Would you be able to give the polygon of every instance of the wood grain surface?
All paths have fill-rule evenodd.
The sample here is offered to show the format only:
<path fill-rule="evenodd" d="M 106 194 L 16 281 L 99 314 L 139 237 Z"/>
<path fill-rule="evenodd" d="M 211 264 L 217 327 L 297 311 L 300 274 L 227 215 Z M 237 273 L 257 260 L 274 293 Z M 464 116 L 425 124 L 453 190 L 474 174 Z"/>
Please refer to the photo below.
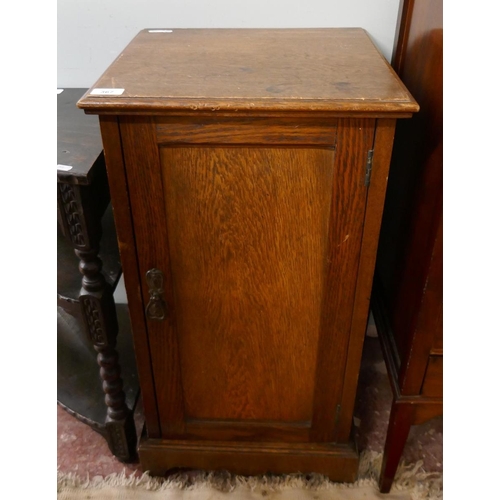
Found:
<path fill-rule="evenodd" d="M 334 158 L 334 152 L 330 149 L 221 147 L 165 148 L 160 150 L 173 275 L 186 412 L 189 418 L 300 421 L 311 420 L 316 357 L 323 291 Z"/>
<path fill-rule="evenodd" d="M 261 144 L 286 145 L 323 145 L 332 147 L 335 143 L 337 120 L 333 119 L 303 118 L 299 119 L 287 118 L 257 118 L 223 117 L 219 116 L 199 118 L 174 116 L 170 117 L 161 116 L 155 118 L 157 139 L 159 143 L 176 144 L 248 144 L 257 145 Z"/>
<path fill-rule="evenodd" d="M 85 112 L 110 116 L 107 143 L 115 158 L 112 171 L 123 252 L 127 258 L 135 337 L 142 370 L 149 438 L 141 443 L 141 461 L 156 472 L 172 466 L 223 467 L 242 472 L 314 470 L 339 480 L 354 481 L 358 459 L 349 433 L 367 309 L 395 118 L 408 117 L 419 107 L 363 29 L 212 30 L 174 30 L 170 33 L 140 32 L 93 88 L 124 88 L 123 95 L 84 96 L 78 104 Z M 166 307 L 164 320 L 153 320 L 143 313 L 157 293 Z M 145 274 L 154 267 L 164 273 L 162 290 L 150 290 Z M 365 182 L 368 154 L 374 148 L 373 187 Z"/>
<path fill-rule="evenodd" d="M 394 398 L 380 479 L 381 491 L 386 492 L 390 489 L 410 425 L 421 423 L 442 413 L 442 316 L 443 310 L 442 275 L 442 237 L 443 233 L 442 204 L 443 178 L 443 2 L 439 0 L 400 0 L 401 16 L 393 65 L 398 74 L 418 100 L 422 111 L 411 120 L 399 122 L 397 128 L 376 266 L 377 279 L 373 292 L 373 311 L 389 370 Z"/>
<path fill-rule="evenodd" d="M 143 468 L 155 475 L 163 476 L 167 470 L 176 467 L 184 467 L 208 470 L 229 470 L 236 474 L 253 475 L 265 474 L 271 471 L 276 474 L 285 473 L 315 473 L 324 474 L 334 481 L 345 482 L 355 482 L 359 461 L 357 452 L 352 444 L 338 445 L 311 443 L 268 443 L 264 442 L 244 443 L 213 441 L 201 441 L 142 439 L 138 450 Z"/>
<path fill-rule="evenodd" d="M 356 397 L 358 376 L 367 324 L 378 240 L 384 204 L 384 197 L 386 189 L 395 127 L 395 119 L 378 119 L 376 125 L 372 173 L 366 203 L 365 218 L 356 289 L 349 342 L 349 348 L 344 378 L 345 382 L 342 395 L 341 408 L 338 425 L 336 431 L 336 440 L 344 442 L 348 439 L 352 424 L 352 414 Z"/>
<path fill-rule="evenodd" d="M 363 29 L 358 28 L 327 29 L 176 29 L 169 33 L 151 33 L 145 29 L 135 37 L 92 88 L 123 88 L 123 94 L 114 96 L 86 94 L 79 104 L 83 109 L 102 112 L 119 109 L 207 110 L 218 111 L 235 109 L 258 110 L 264 109 L 299 110 L 334 110 L 353 109 L 386 112 L 391 111 L 411 113 L 418 110 L 418 106 Z"/>
<path fill-rule="evenodd" d="M 158 413 L 154 391 L 153 377 L 148 337 L 143 310 L 140 280 L 137 267 L 137 254 L 130 202 L 127 184 L 127 176 L 123 159 L 120 131 L 117 118 L 112 116 L 100 117 L 100 126 L 104 146 L 109 185 L 118 239 L 118 243 L 128 302 L 130 318 L 132 323 L 134 342 L 134 346 L 148 435 L 152 437 L 160 437 L 160 430 Z"/>
<path fill-rule="evenodd" d="M 120 124 L 124 156 L 127 166 L 127 175 L 133 219 L 142 296 L 138 302 L 144 310 L 150 299 L 149 292 L 145 277 L 147 272 L 154 268 L 161 269 L 165 279 L 163 299 L 166 305 L 167 317 L 166 321 L 147 321 L 148 349 L 154 375 L 154 390 L 162 435 L 182 434 L 184 430 L 184 410 L 181 375 L 179 360 L 178 338 L 175 329 L 175 311 L 172 283 L 168 232 L 165 219 L 160 163 L 154 125 L 149 117 L 121 119 Z"/>
<path fill-rule="evenodd" d="M 316 376 L 314 403 L 314 412 L 311 435 L 311 440 L 331 442 L 335 440 L 335 428 L 338 422 L 344 379 L 345 365 L 347 358 L 353 311 L 365 214 L 367 191 L 364 181 L 364 177 L 368 151 L 373 147 L 375 120 L 363 119 L 344 119 L 339 121 L 337 144 L 328 233 L 328 257 L 324 272 L 325 288 L 322 298 L 321 330 L 318 347 L 319 352 Z"/>
<path fill-rule="evenodd" d="M 261 144 L 258 148 L 242 144 L 183 145 L 155 136 L 155 118 L 120 118 L 133 208 L 141 276 L 156 266 L 166 275 L 165 294 L 169 317 L 167 322 L 147 322 L 162 436 L 250 439 L 333 441 L 337 407 L 341 402 L 349 341 L 367 191 L 364 181 L 367 152 L 373 145 L 375 120 L 339 120 L 336 134 L 327 126 L 335 142 L 328 147 Z M 236 128 L 234 136 L 246 139 L 252 135 L 252 123 L 246 123 L 247 131 Z M 143 300 L 146 305 L 149 295 L 143 284 Z M 297 130 L 308 130 L 301 123 Z"/>

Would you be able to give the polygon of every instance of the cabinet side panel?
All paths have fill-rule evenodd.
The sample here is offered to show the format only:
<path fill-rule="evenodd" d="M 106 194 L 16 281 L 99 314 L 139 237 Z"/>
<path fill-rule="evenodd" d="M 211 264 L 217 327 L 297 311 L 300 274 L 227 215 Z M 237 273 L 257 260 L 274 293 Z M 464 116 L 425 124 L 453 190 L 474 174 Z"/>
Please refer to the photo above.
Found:
<path fill-rule="evenodd" d="M 372 173 L 367 196 L 366 211 L 358 273 L 349 347 L 345 376 L 346 383 L 343 390 L 341 406 L 342 410 L 339 416 L 339 423 L 336 433 L 336 439 L 340 442 L 345 442 L 349 439 L 356 394 L 358 378 L 369 310 L 374 270 L 386 189 L 395 128 L 395 119 L 378 119 L 375 135 Z"/>
<path fill-rule="evenodd" d="M 119 126 L 116 117 L 110 116 L 100 117 L 100 125 L 104 149 L 112 204 L 115 221 L 124 279 L 128 300 L 128 307 L 132 325 L 135 353 L 148 435 L 152 437 L 160 437 L 160 432 L 148 339 L 142 306 L 141 290 L 130 205 L 128 194 L 127 179 L 123 159 Z"/>
<path fill-rule="evenodd" d="M 174 286 L 186 417 L 190 419 L 302 422 L 311 420 L 326 257 L 329 213 L 333 179 L 334 149 L 307 147 L 161 147 L 160 151 Z"/>

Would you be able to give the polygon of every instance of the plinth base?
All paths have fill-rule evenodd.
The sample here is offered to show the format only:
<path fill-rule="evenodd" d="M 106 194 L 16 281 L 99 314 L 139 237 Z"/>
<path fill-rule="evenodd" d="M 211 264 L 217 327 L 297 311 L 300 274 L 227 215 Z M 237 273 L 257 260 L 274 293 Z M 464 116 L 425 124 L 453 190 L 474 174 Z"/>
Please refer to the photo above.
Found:
<path fill-rule="evenodd" d="M 139 444 L 138 451 L 142 469 L 152 475 L 163 476 L 169 469 L 182 468 L 209 470 L 226 470 L 234 474 L 249 475 L 257 475 L 267 473 L 319 473 L 327 476 L 334 482 L 354 482 L 357 477 L 359 457 L 353 442 L 345 444 L 281 443 L 257 442 L 250 443 L 234 442 L 190 441 L 151 439 L 143 436 Z"/>

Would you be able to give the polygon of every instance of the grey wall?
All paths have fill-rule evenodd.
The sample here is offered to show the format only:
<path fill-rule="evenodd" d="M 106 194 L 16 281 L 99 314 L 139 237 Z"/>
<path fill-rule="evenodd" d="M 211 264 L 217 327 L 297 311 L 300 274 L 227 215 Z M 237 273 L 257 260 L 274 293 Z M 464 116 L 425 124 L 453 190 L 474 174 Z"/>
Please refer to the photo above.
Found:
<path fill-rule="evenodd" d="M 209 28 L 352 27 L 365 28 L 387 59 L 391 58 L 399 4 L 398 0 L 200 0 L 58 0 L 58 87 L 90 87 L 136 34 L 140 30 L 146 28 Z"/>

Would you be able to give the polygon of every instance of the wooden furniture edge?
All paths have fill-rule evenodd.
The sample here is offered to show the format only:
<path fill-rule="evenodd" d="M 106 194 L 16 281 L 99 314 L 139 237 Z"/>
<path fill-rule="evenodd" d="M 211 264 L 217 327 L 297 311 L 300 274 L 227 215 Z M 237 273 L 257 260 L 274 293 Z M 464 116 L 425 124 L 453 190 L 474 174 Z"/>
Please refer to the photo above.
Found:
<path fill-rule="evenodd" d="M 383 294 L 377 273 L 375 273 L 374 285 L 372 295 L 372 310 L 378 333 L 392 391 L 395 404 L 405 404 L 414 406 L 431 405 L 442 409 L 443 403 L 443 399 L 416 395 L 402 395 L 399 387 L 398 378 L 398 362 L 395 354 L 395 349 L 390 340 L 390 327 L 386 317 Z"/>
<path fill-rule="evenodd" d="M 400 398 L 401 396 L 398 381 L 399 376 L 400 360 L 396 346 L 391 341 L 390 326 L 385 303 L 383 287 L 377 269 L 375 269 L 372 291 L 371 302 L 371 308 L 381 346 L 381 348 L 388 374 L 389 380 L 394 398 Z"/>
<path fill-rule="evenodd" d="M 154 98 L 148 98 L 147 102 L 142 101 L 139 105 L 133 98 L 124 98 L 112 100 L 108 98 L 97 99 L 76 104 L 88 114 L 111 115 L 124 114 L 128 115 L 139 114 L 166 114 L 193 115 L 200 116 L 205 114 L 212 115 L 216 113 L 220 116 L 226 115 L 231 116 L 239 115 L 278 116 L 290 116 L 305 115 L 329 117 L 335 116 L 356 117 L 378 118 L 385 117 L 390 114 L 395 118 L 409 117 L 419 110 L 419 105 L 411 101 L 405 102 L 392 102 L 381 105 L 379 100 L 371 102 L 366 100 L 357 102 L 349 101 L 342 102 L 322 101 L 312 101 L 306 106 L 306 100 L 297 101 L 295 106 L 285 106 L 285 102 L 272 102 L 253 100 L 250 104 L 249 99 L 241 99 L 241 103 L 235 101 L 230 104 L 220 100 L 211 100 L 203 101 L 203 107 L 199 108 L 199 100 L 173 98 L 167 102 Z"/>
<path fill-rule="evenodd" d="M 137 265 L 137 259 L 134 240 L 134 233 L 128 196 L 128 188 L 125 167 L 121 147 L 120 131 L 117 117 L 107 116 L 99 118 L 108 174 L 111 199 L 116 225 L 116 229 L 127 297 L 133 297 L 133 300 L 129 300 L 129 312 L 134 333 L 134 345 L 143 403 L 145 410 L 147 428 L 150 436 L 155 437 L 160 435 L 160 430 L 150 355 L 148 339 L 143 309 L 139 306 L 142 302 L 142 294 Z"/>
<path fill-rule="evenodd" d="M 106 259 L 101 258 L 102 247 L 110 248 L 112 242 L 116 237 L 116 232 L 114 231 L 114 223 L 111 211 L 106 210 L 102 218 L 102 224 L 107 227 L 103 232 L 100 244 L 100 257 L 103 262 L 103 273 L 113 292 L 113 294 L 122 275 L 121 264 L 112 269 Z M 61 260 L 65 266 L 74 268 L 81 280 L 81 276 L 78 272 L 78 261 L 74 253 L 74 249 L 66 237 L 63 235 L 61 229 L 61 235 L 58 235 L 58 271 Z M 58 305 L 67 311 L 76 314 L 80 310 L 79 299 L 79 295 L 73 290 L 64 288 L 61 291 L 58 287 L 57 294 Z M 118 259 L 118 247 L 112 255 Z M 116 273 L 114 279 L 111 277 L 112 273 Z M 113 230 L 109 230 L 112 226 Z"/>
<path fill-rule="evenodd" d="M 174 468 L 193 468 L 205 470 L 231 470 L 232 474 L 255 475 L 269 473 L 317 473 L 324 474 L 334 481 L 352 482 L 356 480 L 359 463 L 359 457 L 355 446 L 351 443 L 341 445 L 329 444 L 255 442 L 251 443 L 231 442 L 163 440 L 146 438 L 143 434 L 138 450 L 143 470 L 148 471 L 153 475 L 162 475 L 168 470 Z"/>
<path fill-rule="evenodd" d="M 337 440 L 342 442 L 348 438 L 351 424 L 350 419 L 341 416 L 344 415 L 351 415 L 354 409 L 359 371 L 367 323 L 360 318 L 368 318 L 373 276 L 375 265 L 378 236 L 381 224 L 386 189 L 396 122 L 392 119 L 378 119 L 376 125 L 373 152 L 374 150 L 372 172 L 369 186 L 367 192 L 367 198 L 365 214 L 365 220 L 355 296 L 351 326 L 351 331 L 344 379 L 352 381 L 352 385 L 345 387 L 342 394 L 341 407 L 341 414 L 337 431 Z"/>
<path fill-rule="evenodd" d="M 393 54 L 391 65 L 394 69 L 395 72 L 400 74 L 402 70 L 403 60 L 403 55 L 407 49 L 407 45 L 410 28 L 410 22 L 414 6 L 414 0 L 400 0 L 399 10 L 398 8 L 397 28 L 394 39 Z"/>
<path fill-rule="evenodd" d="M 386 440 L 385 441 L 381 471 L 379 479 L 379 488 L 381 493 L 388 493 L 391 488 L 393 481 L 408 435 L 410 426 L 423 423 L 433 418 L 443 414 L 443 398 L 416 395 L 401 395 L 401 391 L 399 386 L 397 350 L 395 345 L 391 341 L 391 329 L 385 306 L 383 287 L 376 273 L 372 295 L 372 309 L 393 395 Z"/>
<path fill-rule="evenodd" d="M 119 354 L 118 361 L 112 368 L 116 373 L 125 375 L 120 377 L 123 383 L 124 402 L 130 411 L 125 418 L 112 421 L 107 418 L 107 406 L 102 388 L 103 383 L 92 344 L 87 345 L 85 326 L 80 316 L 73 316 L 62 308 L 58 306 L 58 355 L 67 360 L 66 363 L 58 363 L 57 404 L 71 415 L 101 434 L 107 440 L 111 453 L 122 462 L 130 462 L 136 458 L 136 434 L 133 428 L 133 416 L 139 391 L 129 323 L 127 304 L 117 304 L 117 311 L 119 330 L 116 349 Z"/>

